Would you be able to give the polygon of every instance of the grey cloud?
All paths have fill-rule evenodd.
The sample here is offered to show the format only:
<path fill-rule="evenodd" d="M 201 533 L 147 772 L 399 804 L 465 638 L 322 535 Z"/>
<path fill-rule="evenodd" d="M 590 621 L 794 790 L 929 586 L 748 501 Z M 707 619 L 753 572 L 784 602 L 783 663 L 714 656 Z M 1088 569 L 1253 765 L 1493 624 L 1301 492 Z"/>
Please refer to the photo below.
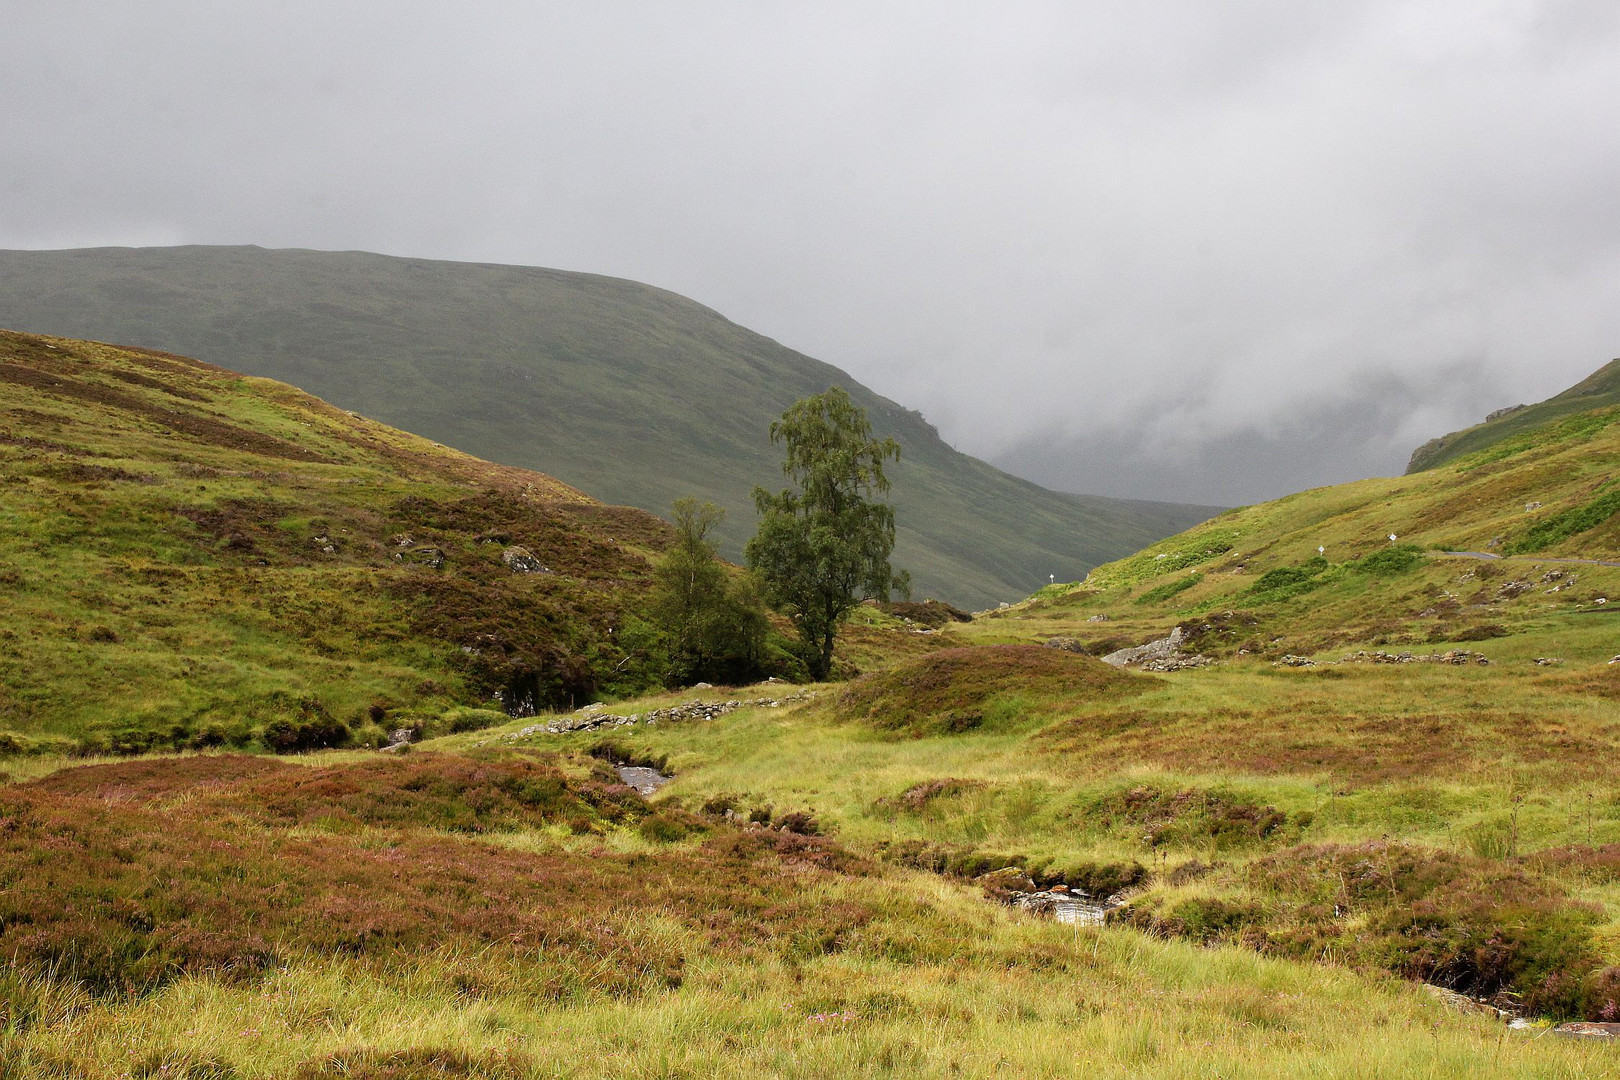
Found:
<path fill-rule="evenodd" d="M 1141 496 L 1188 497 L 1182 483 L 1262 495 L 1400 466 L 1412 445 L 1499 405 L 1555 393 L 1620 351 L 1620 209 L 1612 190 L 1620 168 L 1620 9 L 1606 0 L 1207 4 L 676 4 L 148 3 L 15 4 L 7 14 L 8 62 L 0 71 L 0 246 L 244 242 L 547 265 L 628 276 L 684 292 L 925 412 L 957 446 L 1059 484 L 1029 447 L 1077 446 L 1075 460 L 1113 462 L 1058 485 Z M 1324 418 L 1363 434 L 1316 455 L 1299 417 Z M 1179 480 L 1151 464 L 1178 446 Z M 1389 378 L 1422 393 L 1389 394 Z"/>

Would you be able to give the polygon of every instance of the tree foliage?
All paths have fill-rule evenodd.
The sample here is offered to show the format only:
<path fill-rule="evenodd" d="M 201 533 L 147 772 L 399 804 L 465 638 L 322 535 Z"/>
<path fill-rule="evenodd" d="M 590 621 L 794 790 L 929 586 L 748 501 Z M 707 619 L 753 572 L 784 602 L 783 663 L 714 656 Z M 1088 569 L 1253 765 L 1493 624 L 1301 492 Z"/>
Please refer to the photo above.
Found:
<path fill-rule="evenodd" d="M 758 531 L 744 551 L 749 566 L 760 576 L 768 601 L 792 617 L 806 648 L 806 662 L 814 679 L 825 679 L 829 674 L 838 623 L 865 597 L 887 598 L 891 590 L 910 591 L 906 574 L 895 575 L 889 560 L 896 536 L 893 508 L 875 498 L 890 490 L 882 465 L 900 454 L 894 439 L 874 440 L 866 414 L 842 388 L 835 387 L 794 403 L 770 429 L 771 441 L 785 446 L 784 472 L 794 485 L 776 494 L 757 487 L 753 494 L 760 517 Z"/>
<path fill-rule="evenodd" d="M 754 676 L 760 667 L 768 624 L 760 601 L 748 580 L 735 580 L 719 558 L 709 535 L 725 514 L 720 506 L 690 498 L 677 499 L 672 510 L 678 538 L 656 567 L 650 614 L 661 632 L 668 658 L 667 682 L 676 686 L 698 681 L 739 682 Z"/>

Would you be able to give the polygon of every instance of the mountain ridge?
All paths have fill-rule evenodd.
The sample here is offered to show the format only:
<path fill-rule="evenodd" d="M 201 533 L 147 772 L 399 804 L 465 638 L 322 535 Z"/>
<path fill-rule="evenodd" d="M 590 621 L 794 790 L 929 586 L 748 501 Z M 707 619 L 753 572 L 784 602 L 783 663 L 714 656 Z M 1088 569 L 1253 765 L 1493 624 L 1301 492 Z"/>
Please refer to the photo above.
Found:
<path fill-rule="evenodd" d="M 1481 423 L 1429 440 L 1413 452 L 1406 471 L 1410 474 L 1437 467 L 1531 431 L 1569 415 L 1608 405 L 1620 404 L 1620 358 L 1611 361 L 1575 385 L 1539 403 L 1506 407 L 1494 411 Z"/>
<path fill-rule="evenodd" d="M 728 508 L 718 539 L 733 559 L 752 530 L 751 488 L 780 484 L 780 462 L 768 439 L 768 424 L 797 398 L 842 384 L 870 414 L 876 432 L 899 440 L 903 456 L 891 473 L 899 528 L 896 563 L 910 570 L 918 592 L 973 608 L 1016 599 L 1051 576 L 1069 578 L 1206 517 L 1217 508 L 1062 494 L 1013 476 L 949 447 L 922 415 L 869 390 L 835 367 L 762 336 L 677 293 L 624 279 L 543 268 L 414 259 L 365 253 L 193 245 L 180 248 L 108 248 L 39 252 L 0 251 L 0 324 L 27 331 L 156 347 L 291 383 L 330 401 L 489 460 L 543 471 L 602 499 L 664 514 L 675 497 L 692 494 Z"/>

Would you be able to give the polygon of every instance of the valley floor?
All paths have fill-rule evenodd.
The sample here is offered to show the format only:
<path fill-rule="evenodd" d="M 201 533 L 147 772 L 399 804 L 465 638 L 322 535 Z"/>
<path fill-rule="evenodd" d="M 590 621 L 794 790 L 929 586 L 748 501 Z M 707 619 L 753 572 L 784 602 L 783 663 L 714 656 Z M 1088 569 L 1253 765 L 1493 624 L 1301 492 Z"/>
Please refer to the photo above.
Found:
<path fill-rule="evenodd" d="M 1620 945 L 1620 792 L 1609 768 L 1620 733 L 1620 667 L 1583 655 L 1546 668 L 1517 656 L 1520 642 L 1487 666 L 1346 664 L 1290 670 L 1252 659 L 1163 676 L 1122 673 L 1060 650 L 1017 644 L 937 651 L 786 705 L 774 687 L 667 695 L 597 711 L 641 720 L 552 735 L 543 718 L 427 741 L 398 756 L 344 751 L 285 758 L 211 754 L 90 763 L 18 758 L 0 795 L 0 946 L 14 957 L 0 988 L 0 1076 L 1072 1076 L 1604 1076 L 1620 1068 L 1614 1046 L 1563 1039 L 1447 1007 L 1420 984 L 1425 978 L 1542 1015 L 1602 1014 Z M 1107 928 L 1065 926 L 1000 903 L 1020 890 L 1055 884 L 1124 898 Z M 646 802 L 616 780 L 612 760 L 659 767 L 676 778 Z M 711 719 L 645 721 L 652 709 L 728 694 L 741 706 Z M 1019 634 L 992 620 L 935 644 Z"/>

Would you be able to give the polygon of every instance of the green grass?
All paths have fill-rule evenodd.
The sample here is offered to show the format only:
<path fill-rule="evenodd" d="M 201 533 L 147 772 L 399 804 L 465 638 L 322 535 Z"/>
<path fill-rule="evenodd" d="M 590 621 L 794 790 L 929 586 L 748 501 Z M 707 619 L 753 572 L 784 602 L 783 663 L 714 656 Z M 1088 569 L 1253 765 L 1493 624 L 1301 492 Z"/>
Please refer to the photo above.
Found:
<path fill-rule="evenodd" d="M 527 687 L 542 705 L 645 688 L 654 674 L 615 641 L 619 612 L 634 613 L 650 579 L 650 558 L 667 543 L 667 527 L 640 511 L 602 506 L 546 476 L 495 466 L 338 410 L 287 387 L 169 356 L 0 333 L 0 734 L 12 755 L 73 747 L 85 754 L 265 743 L 274 731 L 291 746 L 380 739 L 386 728 L 447 725 L 447 709 L 490 705 L 494 697 Z M 554 572 L 517 576 L 499 558 L 507 544 L 523 543 Z"/>
<path fill-rule="evenodd" d="M 1612 361 L 1579 384 L 1547 400 L 1484 423 L 1432 440 L 1414 452 L 1407 471 L 1413 473 L 1453 463 L 1475 468 L 1529 450 L 1548 441 L 1565 441 L 1589 437 L 1613 423 L 1620 414 L 1608 407 L 1620 404 L 1620 361 Z"/>
<path fill-rule="evenodd" d="M 1069 579 L 1207 517 L 1214 509 L 1062 494 L 1017 479 L 949 447 L 923 417 L 860 386 L 845 372 L 748 330 L 691 300 L 635 282 L 547 269 L 424 261 L 375 255 L 231 247 L 0 253 L 0 327 L 167 349 L 288 382 L 350 409 L 482 457 L 559 477 L 598 498 L 666 515 L 674 499 L 690 495 L 728 508 L 717 534 L 724 554 L 737 562 L 756 522 L 750 490 L 781 485 L 781 460 L 767 438 L 769 426 L 796 400 L 841 384 L 867 410 L 878 438 L 894 436 L 903 454 L 890 473 L 898 524 L 895 566 L 910 570 L 918 599 L 935 596 L 971 610 L 1018 599 L 1052 574 Z"/>
<path fill-rule="evenodd" d="M 862 609 L 842 656 L 868 673 L 783 705 L 784 685 L 654 694 L 613 707 L 627 715 L 701 698 L 745 703 L 722 717 L 551 735 L 490 709 L 478 684 L 490 635 L 523 648 L 558 647 L 603 672 L 660 533 L 562 490 L 529 503 L 500 496 L 488 466 L 322 408 L 284 388 L 205 373 L 177 385 L 211 395 L 209 420 L 253 425 L 255 453 L 207 443 L 220 429 L 195 423 L 187 440 L 47 393 L 3 405 L 59 417 L 5 443 L 6 715 L 57 718 L 14 728 L 0 790 L 0 1076 L 951 1076 L 1606 1075 L 1614 1048 L 1562 1041 L 1449 1010 L 1416 984 L 1434 982 L 1552 1019 L 1620 1013 L 1620 669 L 1606 595 L 1620 596 L 1620 568 L 1440 556 L 1522 530 L 1529 500 L 1561 515 L 1599 500 L 1620 451 L 1613 429 L 1484 465 L 1324 489 L 1241 510 L 997 614 L 963 623 L 933 609 Z M 335 718 L 373 725 L 372 706 L 430 736 L 398 757 L 354 748 L 283 757 L 204 751 L 75 759 L 121 731 L 195 744 L 217 724 L 225 745 Z M 1216 666 L 1158 675 L 1121 671 L 1043 642 L 1072 637 L 1094 652 L 1160 637 L 1176 624 Z M 1008 908 L 1009 890 L 1039 885 L 1120 895 L 1107 927 L 1078 930 Z M 489 534 L 504 528 L 557 569 L 512 599 Z M 74 352 L 62 374 L 103 386 L 141 356 L 61 343 Z M 1361 649 L 1434 653 L 1461 648 L 1486 654 L 1489 665 L 1340 663 Z M 616 760 L 658 765 L 675 779 L 646 802 L 615 782 Z M 1620 537 L 1603 521 L 1551 545 L 1556 553 L 1609 556 Z M 446 556 L 441 570 L 395 561 L 388 543 L 403 530 Z M 396 450 L 356 445 L 336 436 L 359 429 Z M 1314 655 L 1316 667 L 1274 667 L 1283 653 Z"/>

